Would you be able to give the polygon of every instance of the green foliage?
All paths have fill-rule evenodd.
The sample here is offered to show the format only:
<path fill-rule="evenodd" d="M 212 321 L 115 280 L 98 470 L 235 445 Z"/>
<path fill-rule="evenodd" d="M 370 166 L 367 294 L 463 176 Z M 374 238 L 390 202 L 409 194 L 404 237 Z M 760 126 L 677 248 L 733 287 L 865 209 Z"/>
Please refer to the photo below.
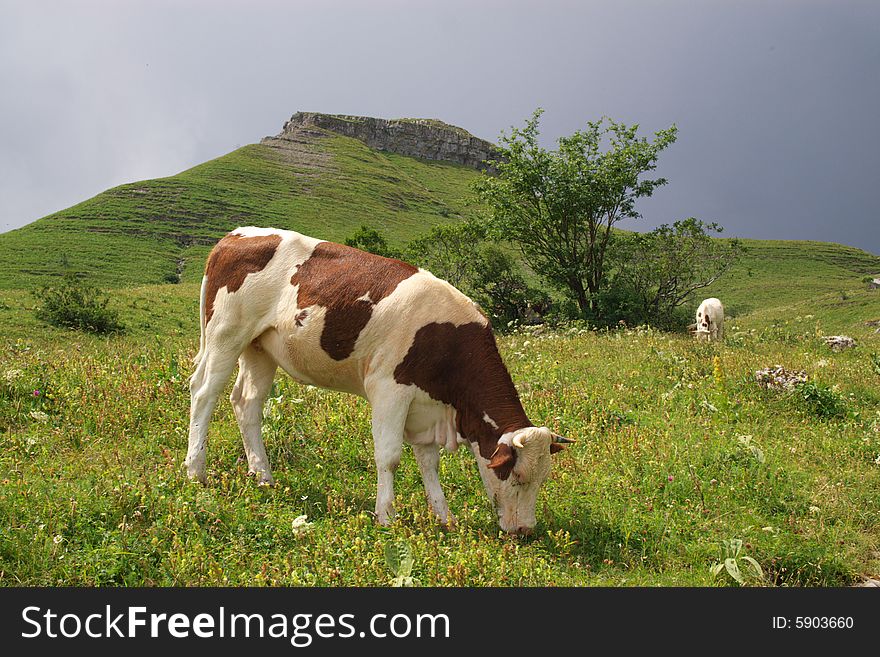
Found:
<path fill-rule="evenodd" d="M 433 226 L 427 233 L 409 243 L 406 249 L 407 259 L 430 271 L 436 276 L 445 280 L 459 289 L 465 288 L 472 279 L 479 264 L 480 257 L 478 250 L 487 238 L 487 227 L 476 219 L 455 224 L 441 224 Z"/>
<path fill-rule="evenodd" d="M 611 292 L 603 297 L 602 315 L 611 322 L 623 317 L 630 324 L 648 323 L 663 328 L 674 328 L 690 317 L 691 313 L 675 313 L 680 306 L 693 300 L 694 293 L 713 284 L 734 265 L 741 255 L 742 248 L 738 240 L 725 241 L 711 238 L 709 232 L 720 233 L 723 229 L 716 223 L 707 224 L 693 217 L 672 224 L 664 224 L 646 234 L 633 233 L 618 236 L 611 242 L 609 257 L 616 271 L 610 286 Z"/>
<path fill-rule="evenodd" d="M 746 584 L 748 580 L 760 583 L 764 580 L 764 574 L 760 565 L 753 557 L 741 554 L 743 543 L 742 539 L 726 539 L 721 541 L 722 560 L 713 565 L 711 572 L 716 577 L 724 571 L 741 586 Z M 740 568 L 740 561 L 746 562 L 747 568 Z"/>
<path fill-rule="evenodd" d="M 832 388 L 826 385 L 808 381 L 795 385 L 795 395 L 806 404 L 807 408 L 818 417 L 824 419 L 845 417 L 847 411 L 846 404 L 842 397 Z"/>
<path fill-rule="evenodd" d="M 654 142 L 637 136 L 638 125 L 629 126 L 609 119 L 588 123 L 586 129 L 559 139 L 557 150 L 549 151 L 538 145 L 539 108 L 521 129 L 513 128 L 510 135 L 502 135 L 499 159 L 492 161 L 499 175 L 484 175 L 475 182 L 476 194 L 490 207 L 490 222 L 494 233 L 517 244 L 530 267 L 550 284 L 575 302 L 583 316 L 596 315 L 596 298 L 605 281 L 607 273 L 606 257 L 614 225 L 624 219 L 640 217 L 634 205 L 637 199 L 651 196 L 656 188 L 666 183 L 665 178 L 640 179 L 641 175 L 655 169 L 660 152 L 676 141 L 676 126 L 655 133 Z"/>
<path fill-rule="evenodd" d="M 467 221 L 457 224 L 443 224 L 435 226 L 425 235 L 411 242 L 407 247 L 408 259 L 450 283 L 467 294 L 480 305 L 493 322 L 496 329 L 503 330 L 516 323 L 526 321 L 537 312 L 546 310 L 551 303 L 547 295 L 529 286 L 520 272 L 516 260 L 508 251 L 487 240 L 488 232 L 485 225 L 476 221 Z"/>
<path fill-rule="evenodd" d="M 871 366 L 874 373 L 880 376 L 880 354 L 873 352 L 870 354 Z"/>
<path fill-rule="evenodd" d="M 358 230 L 345 240 L 346 245 L 381 256 L 389 258 L 401 258 L 401 253 L 397 250 L 391 247 L 386 239 L 379 231 L 364 224 L 362 224 Z"/>
<path fill-rule="evenodd" d="M 386 543 L 384 551 L 386 565 L 394 575 L 392 582 L 392 586 L 397 587 L 411 587 L 419 585 L 419 581 L 412 577 L 412 570 L 414 563 L 414 559 L 411 546 L 405 541 L 399 540 Z"/>
<path fill-rule="evenodd" d="M 494 326 L 503 331 L 507 327 L 519 323 L 535 320 L 551 306 L 550 298 L 542 292 L 529 286 L 519 272 L 514 258 L 506 251 L 494 244 L 485 244 L 476 250 L 477 257 L 470 280 L 466 287 L 492 320 Z"/>
<path fill-rule="evenodd" d="M 54 326 L 100 334 L 123 332 L 124 328 L 120 322 L 118 312 L 108 306 L 110 299 L 104 292 L 72 273 L 66 273 L 60 285 L 43 287 L 34 295 L 41 304 L 36 312 L 39 318 Z"/>

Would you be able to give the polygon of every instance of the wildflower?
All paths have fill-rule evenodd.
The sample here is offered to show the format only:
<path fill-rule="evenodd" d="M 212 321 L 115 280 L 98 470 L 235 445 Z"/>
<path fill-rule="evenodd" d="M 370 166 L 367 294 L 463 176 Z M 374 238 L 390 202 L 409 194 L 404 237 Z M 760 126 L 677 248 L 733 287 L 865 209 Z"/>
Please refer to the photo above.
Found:
<path fill-rule="evenodd" d="M 34 397 L 38 397 L 41 395 L 41 391 L 38 389 L 34 389 L 32 394 L 33 394 Z"/>
<path fill-rule="evenodd" d="M 292 529 L 295 537 L 299 537 L 303 535 L 311 529 L 313 523 L 307 522 L 307 515 L 303 514 L 295 518 L 292 523 Z"/>
<path fill-rule="evenodd" d="M 810 513 L 811 513 L 815 514 L 820 512 L 820 507 L 813 505 L 812 504 L 809 508 Z"/>
<path fill-rule="evenodd" d="M 720 357 L 716 355 L 713 358 L 713 377 L 716 384 L 719 388 L 724 388 L 724 384 L 723 371 Z"/>
<path fill-rule="evenodd" d="M 674 476 L 672 475 L 668 475 L 668 481 L 670 482 L 674 481 Z"/>
<path fill-rule="evenodd" d="M 60 544 L 64 539 L 62 535 L 58 534 L 60 535 L 55 535 L 53 538 L 53 543 L 56 545 Z"/>
<path fill-rule="evenodd" d="M 48 422 L 49 417 L 44 411 L 34 410 L 29 413 L 30 417 L 39 422 Z"/>

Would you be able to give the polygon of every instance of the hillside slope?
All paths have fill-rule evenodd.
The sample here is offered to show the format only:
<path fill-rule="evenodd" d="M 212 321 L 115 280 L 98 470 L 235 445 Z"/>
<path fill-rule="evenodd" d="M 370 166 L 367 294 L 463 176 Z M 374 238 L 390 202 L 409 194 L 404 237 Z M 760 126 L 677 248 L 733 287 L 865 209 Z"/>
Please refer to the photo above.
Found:
<path fill-rule="evenodd" d="M 0 288 L 32 288 L 52 280 L 67 269 L 85 273 L 99 285 L 116 287 L 200 279 L 202 263 L 212 243 L 239 225 L 263 225 L 294 230 L 339 242 L 364 223 L 385 230 L 391 241 L 402 244 L 438 222 L 452 221 L 468 213 L 469 185 L 479 172 L 465 165 L 417 159 L 375 150 L 356 139 L 313 128 L 299 134 L 296 141 L 268 139 L 262 144 L 249 145 L 171 177 L 124 184 L 0 237 Z"/>

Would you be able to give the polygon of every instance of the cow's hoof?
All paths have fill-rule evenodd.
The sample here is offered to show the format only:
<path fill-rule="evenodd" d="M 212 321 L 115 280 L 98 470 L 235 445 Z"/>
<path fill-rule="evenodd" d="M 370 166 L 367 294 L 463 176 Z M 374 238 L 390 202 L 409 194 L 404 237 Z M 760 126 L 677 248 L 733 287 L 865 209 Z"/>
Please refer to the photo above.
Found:
<path fill-rule="evenodd" d="M 274 485 L 274 479 L 270 474 L 262 472 L 250 471 L 246 474 L 249 477 L 255 478 L 258 486 L 265 486 L 270 487 Z"/>
<path fill-rule="evenodd" d="M 439 523 L 442 529 L 446 531 L 455 531 L 457 528 L 458 522 L 456 518 L 450 513 L 445 521 L 438 518 Z"/>
<path fill-rule="evenodd" d="M 195 483 L 206 484 L 207 480 L 206 471 L 193 468 L 186 466 L 187 476 L 190 481 Z"/>

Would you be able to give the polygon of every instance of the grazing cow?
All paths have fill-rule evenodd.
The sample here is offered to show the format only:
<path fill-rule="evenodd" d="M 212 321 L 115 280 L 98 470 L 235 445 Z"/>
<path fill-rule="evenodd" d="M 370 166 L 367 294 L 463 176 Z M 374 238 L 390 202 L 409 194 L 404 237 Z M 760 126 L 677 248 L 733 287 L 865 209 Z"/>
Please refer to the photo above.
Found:
<path fill-rule="evenodd" d="M 279 365 L 299 382 L 361 395 L 371 403 L 375 461 L 378 472 L 376 515 L 382 525 L 393 520 L 393 479 L 404 441 L 412 445 L 431 507 L 444 525 L 453 521 L 438 479 L 439 446 L 452 450 L 467 442 L 476 459 L 487 493 L 494 503 L 503 531 L 528 534 L 534 527 L 537 492 L 550 471 L 550 455 L 570 441 L 530 422 L 497 349 L 489 321 L 468 297 L 428 272 L 405 263 L 285 230 L 248 227 L 236 229 L 219 241 L 208 258 L 202 284 L 200 305 L 201 335 L 195 370 L 190 380 L 191 400 L 189 445 L 185 463 L 189 477 L 205 481 L 207 428 L 217 399 L 238 362 L 240 370 L 230 397 L 243 438 L 250 473 L 261 483 L 272 484 L 272 476 L 261 436 L 262 408 Z"/>
<path fill-rule="evenodd" d="M 710 298 L 704 300 L 700 305 L 696 314 L 696 327 L 695 334 L 698 339 L 704 338 L 708 341 L 723 339 L 724 327 L 724 309 L 722 303 L 716 298 Z"/>

